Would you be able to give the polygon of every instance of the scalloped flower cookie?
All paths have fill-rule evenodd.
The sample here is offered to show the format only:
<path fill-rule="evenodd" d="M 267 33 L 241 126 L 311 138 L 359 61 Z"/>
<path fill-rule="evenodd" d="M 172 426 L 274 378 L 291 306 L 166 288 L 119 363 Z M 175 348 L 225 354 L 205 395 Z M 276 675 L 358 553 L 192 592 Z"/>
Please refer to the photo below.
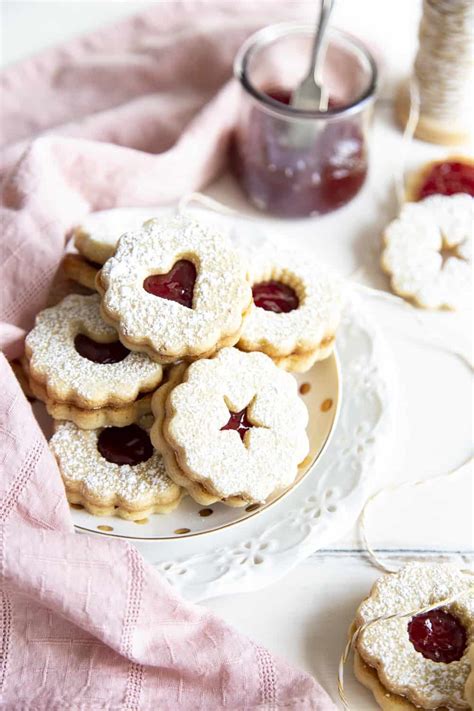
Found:
<path fill-rule="evenodd" d="M 245 316 L 251 304 L 251 290 L 247 275 L 247 268 L 239 254 L 224 235 L 210 225 L 197 221 L 188 214 L 179 214 L 160 220 L 152 220 L 144 224 L 139 230 L 122 235 L 114 257 L 108 260 L 98 275 L 96 285 L 103 297 L 102 312 L 104 319 L 116 328 L 123 344 L 132 350 L 144 351 L 161 363 L 173 362 L 182 358 L 192 359 L 211 355 L 223 346 L 235 344 L 239 338 Z"/>
<path fill-rule="evenodd" d="M 153 513 L 167 513 L 178 507 L 182 492 L 167 476 L 162 458 L 153 448 L 148 433 L 152 418 L 142 418 L 139 424 L 133 424 L 123 427 L 113 427 L 84 431 L 71 422 L 60 423 L 50 441 L 50 447 L 56 457 L 70 503 L 79 504 L 95 515 L 116 515 L 129 520 L 141 520 Z"/>
<path fill-rule="evenodd" d="M 117 208 L 90 213 L 74 230 L 74 243 L 80 253 L 93 262 L 102 264 L 114 255 L 120 235 L 138 229 L 147 221 L 155 217 L 159 208 L 152 208 L 131 207 L 129 208 Z"/>
<path fill-rule="evenodd" d="M 360 606 L 354 624 L 355 629 L 374 621 L 362 630 L 356 640 L 355 671 L 357 678 L 372 691 L 379 704 L 385 711 L 425 709 L 469 708 L 464 691 L 470 673 L 469 648 L 474 641 L 474 577 L 451 565 L 410 563 L 395 574 L 385 575 L 376 582 L 369 596 Z M 421 609 L 456 596 L 456 602 L 410 617 L 381 618 Z"/>
<path fill-rule="evenodd" d="M 343 297 L 341 281 L 326 270 L 310 261 L 303 261 L 288 253 L 282 252 L 270 255 L 266 252 L 252 255 L 250 271 L 253 297 L 253 304 L 244 324 L 238 347 L 246 351 L 261 351 L 270 356 L 276 364 L 290 371 L 305 372 L 317 361 L 328 357 L 333 350 L 336 330 L 340 321 Z"/>
<path fill-rule="evenodd" d="M 402 209 L 398 218 L 389 224 L 383 235 L 384 245 L 381 261 L 382 267 L 390 276 L 393 291 L 400 296 L 410 299 L 423 308 L 438 309 L 456 309 L 465 307 L 470 303 L 472 295 L 472 237 L 474 218 L 474 198 L 466 194 L 456 194 L 450 196 L 434 195 L 416 203 L 407 203 Z"/>
<path fill-rule="evenodd" d="M 35 326 L 25 340 L 25 355 L 31 386 L 37 397 L 46 401 L 70 407 L 81 412 L 102 408 L 129 408 L 141 396 L 155 389 L 162 380 L 162 367 L 144 354 L 131 352 L 118 340 L 116 331 L 101 319 L 98 295 L 85 296 L 74 294 L 68 296 L 55 306 L 44 310 L 37 316 Z M 67 416 L 66 407 L 60 416 Z"/>
<path fill-rule="evenodd" d="M 308 413 L 302 400 L 298 396 L 296 379 L 276 366 L 269 357 L 261 353 L 245 353 L 234 348 L 224 348 L 214 358 L 197 361 L 188 367 L 178 366 L 167 383 L 153 398 L 152 407 L 156 420 L 151 432 L 152 442 L 165 458 L 169 475 L 178 483 L 184 486 L 198 503 L 207 504 L 218 501 L 234 506 L 263 501 L 292 485 L 298 473 L 298 466 L 308 454 L 309 444 L 306 432 Z"/>
<path fill-rule="evenodd" d="M 123 233 L 137 229 L 146 221 L 155 216 L 159 208 L 151 208 L 132 207 L 128 208 L 118 208 L 94 212 L 87 215 L 81 223 L 74 228 L 73 232 L 75 245 L 79 254 L 71 253 L 66 254 L 62 263 L 63 272 L 69 278 L 88 288 L 95 290 L 95 278 L 102 265 L 114 254 L 118 240 Z"/>

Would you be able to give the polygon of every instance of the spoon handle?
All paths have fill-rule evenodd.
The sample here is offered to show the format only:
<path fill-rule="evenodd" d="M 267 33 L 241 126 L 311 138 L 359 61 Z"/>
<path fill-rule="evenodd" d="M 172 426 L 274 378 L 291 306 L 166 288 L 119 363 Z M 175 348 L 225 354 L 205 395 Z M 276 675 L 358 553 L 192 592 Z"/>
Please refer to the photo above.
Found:
<path fill-rule="evenodd" d="M 308 73 L 308 77 L 311 77 L 315 78 L 322 60 L 324 59 L 324 53 L 319 51 L 324 40 L 325 32 L 335 1 L 336 0 L 321 0 L 321 7 L 320 14 L 311 52 L 311 59 Z"/>

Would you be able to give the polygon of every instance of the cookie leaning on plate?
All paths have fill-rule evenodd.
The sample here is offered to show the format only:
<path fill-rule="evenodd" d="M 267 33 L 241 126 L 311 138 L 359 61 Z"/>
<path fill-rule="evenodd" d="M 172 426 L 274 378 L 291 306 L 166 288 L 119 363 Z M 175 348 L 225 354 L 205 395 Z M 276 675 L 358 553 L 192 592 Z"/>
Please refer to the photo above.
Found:
<path fill-rule="evenodd" d="M 156 208 L 146 208 L 133 207 L 106 210 L 90 213 L 73 231 L 74 243 L 79 254 L 69 253 L 63 258 L 62 267 L 67 277 L 95 291 L 95 278 L 102 265 L 114 254 L 119 237 L 126 232 L 137 229 L 146 221 L 154 217 L 156 213 Z"/>
<path fill-rule="evenodd" d="M 161 382 L 163 375 L 162 367 L 150 359 L 146 354 L 132 353 L 121 344 L 114 329 L 104 323 L 100 316 L 98 295 L 85 296 L 74 294 L 68 296 L 55 306 L 44 310 L 37 317 L 35 326 L 25 340 L 25 363 L 28 370 L 30 387 L 36 397 L 44 401 L 50 414 L 57 419 L 71 419 L 79 426 L 86 429 L 108 424 L 125 425 L 135 421 L 138 416 L 149 411 L 151 393 Z"/>
<path fill-rule="evenodd" d="M 357 679 L 372 691 L 380 707 L 385 711 L 414 711 L 418 709 L 470 708 L 465 695 L 465 686 L 470 673 L 469 649 L 474 643 L 474 577 L 450 565 L 412 563 L 405 566 L 397 573 L 383 576 L 375 583 L 369 596 L 359 607 L 352 631 L 372 621 L 377 621 L 363 629 L 356 640 L 354 669 Z M 378 619 L 384 616 L 398 615 L 427 607 L 455 596 L 455 602 L 412 617 L 394 617 L 390 619 Z"/>
<path fill-rule="evenodd" d="M 151 431 L 152 442 L 165 460 L 170 477 L 185 488 L 197 502 L 206 505 L 218 501 L 233 506 L 242 506 L 248 503 L 263 502 L 292 485 L 298 475 L 298 466 L 308 454 L 309 446 L 306 430 L 308 415 L 305 405 L 298 396 L 296 379 L 275 366 L 269 357 L 261 353 L 245 353 L 233 348 L 224 348 L 215 357 L 192 363 L 187 369 L 182 365 L 174 369 L 169 380 L 153 397 L 152 404 L 155 421 Z"/>
<path fill-rule="evenodd" d="M 264 253 L 252 255 L 250 270 L 253 296 L 253 304 L 244 324 L 238 347 L 246 351 L 260 351 L 270 356 L 277 365 L 289 371 L 305 372 L 317 361 L 327 357 L 333 352 L 336 330 L 340 320 L 342 305 L 342 286 L 339 280 L 322 267 L 310 261 L 302 261 L 283 251 L 272 255 Z"/>
<path fill-rule="evenodd" d="M 252 296 L 245 263 L 228 239 L 216 229 L 185 214 L 160 220 L 150 220 L 138 230 L 124 234 L 120 239 L 114 256 L 108 260 L 97 276 L 96 285 L 102 297 L 102 317 L 117 329 L 121 341 L 127 348 L 148 353 L 156 362 L 169 363 L 181 359 L 193 359 L 211 356 L 222 347 L 235 344 L 239 339 L 245 316 L 250 308 Z"/>
<path fill-rule="evenodd" d="M 57 425 L 56 430 L 50 442 L 51 449 L 56 457 L 65 486 L 69 503 L 79 504 L 95 515 L 116 515 L 129 520 L 141 520 L 153 513 L 168 513 L 177 507 L 181 499 L 182 491 L 167 476 L 162 458 L 152 447 L 148 433 L 153 418 L 149 416 L 134 424 L 123 427 L 109 427 L 86 431 L 80 429 L 70 422 L 63 422 Z"/>

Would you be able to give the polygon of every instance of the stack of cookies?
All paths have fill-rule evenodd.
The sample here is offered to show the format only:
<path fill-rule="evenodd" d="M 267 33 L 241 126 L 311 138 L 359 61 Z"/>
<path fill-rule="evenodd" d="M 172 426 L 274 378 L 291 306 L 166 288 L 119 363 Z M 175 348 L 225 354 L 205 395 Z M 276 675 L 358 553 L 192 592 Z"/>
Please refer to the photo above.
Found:
<path fill-rule="evenodd" d="M 303 371 L 331 353 L 341 310 L 340 285 L 322 270 L 286 257 L 253 259 L 252 268 L 219 230 L 184 213 L 151 220 L 152 211 L 130 209 L 95 213 L 75 232 L 79 255 L 67 255 L 64 267 L 66 274 L 97 291 L 88 295 L 70 294 L 57 305 L 40 313 L 25 345 L 24 365 L 33 394 L 44 402 L 50 415 L 58 422 L 50 444 L 57 459 L 69 501 L 99 515 L 116 515 L 137 521 L 154 512 L 165 513 L 176 507 L 185 492 L 202 505 L 218 502 L 233 506 L 261 503 L 291 486 L 310 448 L 306 433 L 308 413 L 298 394 L 296 380 L 287 371 Z"/>

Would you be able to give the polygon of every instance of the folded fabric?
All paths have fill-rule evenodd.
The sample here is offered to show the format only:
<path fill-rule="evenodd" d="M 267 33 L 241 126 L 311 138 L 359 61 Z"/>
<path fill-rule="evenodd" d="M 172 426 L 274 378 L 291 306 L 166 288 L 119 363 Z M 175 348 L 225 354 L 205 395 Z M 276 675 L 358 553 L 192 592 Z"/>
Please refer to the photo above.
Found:
<path fill-rule="evenodd" d="M 24 334 L 44 304 L 70 229 L 87 211 L 125 205 L 146 205 L 167 202 L 208 182 L 224 164 L 226 144 L 234 121 L 238 101 L 235 86 L 227 84 L 234 52 L 246 35 L 260 25 L 312 9 L 312 3 L 264 2 L 257 11 L 253 2 L 206 2 L 163 2 L 143 14 L 7 69 L 2 76 L 3 151 L 1 160 L 2 198 L 0 341 L 10 359 L 21 354 Z M 43 435 L 5 357 L 0 354 L 0 566 L 1 570 L 0 707 L 11 709 L 59 710 L 178 709 L 335 709 L 327 695 L 311 677 L 293 669 L 241 635 L 205 609 L 185 602 L 128 543 L 74 533 L 60 475 Z"/>

